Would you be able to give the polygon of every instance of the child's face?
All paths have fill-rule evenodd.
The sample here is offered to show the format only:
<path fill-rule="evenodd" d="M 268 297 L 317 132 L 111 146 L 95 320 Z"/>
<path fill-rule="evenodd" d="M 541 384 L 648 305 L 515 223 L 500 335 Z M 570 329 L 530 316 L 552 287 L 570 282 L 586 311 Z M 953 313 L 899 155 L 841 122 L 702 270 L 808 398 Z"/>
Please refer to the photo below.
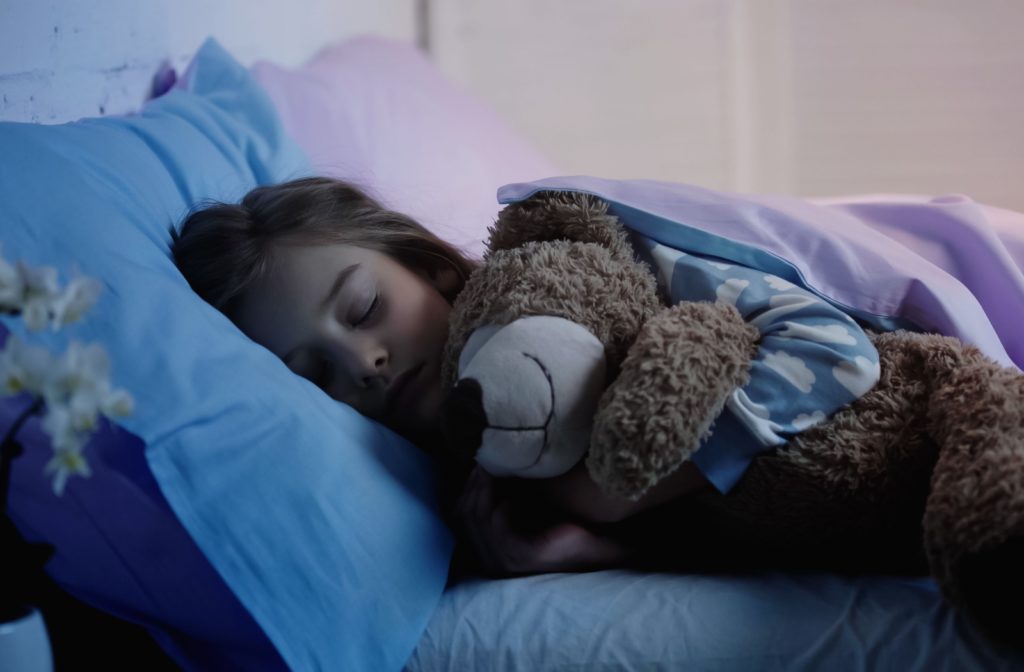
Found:
<path fill-rule="evenodd" d="M 282 359 L 293 372 L 312 381 L 332 397 L 416 440 L 434 431 L 441 402 L 440 361 L 447 336 L 450 307 L 434 282 L 381 253 L 349 245 L 281 245 L 275 248 L 274 262 L 268 274 L 242 295 L 234 319 L 243 332 Z"/>

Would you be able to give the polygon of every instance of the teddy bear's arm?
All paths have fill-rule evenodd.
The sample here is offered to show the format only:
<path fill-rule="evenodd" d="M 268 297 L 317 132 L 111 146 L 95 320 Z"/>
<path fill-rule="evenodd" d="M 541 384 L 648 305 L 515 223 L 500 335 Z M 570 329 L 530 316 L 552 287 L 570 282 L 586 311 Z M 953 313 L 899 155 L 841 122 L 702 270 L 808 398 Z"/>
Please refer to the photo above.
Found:
<path fill-rule="evenodd" d="M 723 408 L 730 393 L 747 382 L 759 335 L 758 329 L 745 322 L 734 306 L 720 303 L 700 302 L 683 302 L 664 310 L 646 323 L 623 364 L 621 373 L 602 397 L 593 428 L 587 466 L 592 478 L 609 494 L 636 500 L 654 484 L 677 469 L 699 446 Z"/>

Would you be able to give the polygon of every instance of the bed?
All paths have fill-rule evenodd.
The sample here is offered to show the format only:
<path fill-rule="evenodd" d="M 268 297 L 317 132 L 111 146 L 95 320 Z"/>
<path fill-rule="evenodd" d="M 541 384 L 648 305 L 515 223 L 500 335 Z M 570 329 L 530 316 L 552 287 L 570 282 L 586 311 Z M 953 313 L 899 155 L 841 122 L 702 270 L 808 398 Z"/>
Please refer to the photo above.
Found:
<path fill-rule="evenodd" d="M 845 670 L 1016 669 L 1021 662 L 992 653 L 942 602 L 931 580 L 905 577 L 844 577 L 829 574 L 685 575 L 642 573 L 617 570 L 575 575 L 551 575 L 495 581 L 468 580 L 448 589 L 405 669 L 412 670 L 747 670 Z"/>
<path fill-rule="evenodd" d="M 51 542 L 58 549 L 46 572 L 61 589 L 95 608 L 142 627 L 176 665 L 186 669 L 364 669 L 449 670 L 1020 669 L 1024 658 L 992 649 L 947 605 L 926 577 L 844 576 L 829 574 L 659 574 L 620 570 L 497 580 L 469 577 L 449 585 L 446 574 L 454 540 L 440 518 L 430 466 L 397 437 L 322 397 L 191 295 L 167 257 L 168 231 L 201 198 L 237 199 L 251 185 L 322 172 L 355 181 L 475 255 L 499 206 L 493 195 L 500 185 L 558 175 L 556 167 L 489 108 L 451 84 L 421 53 L 404 42 L 368 36 L 334 43 L 298 65 L 263 59 L 246 68 L 214 39 L 173 72 L 139 113 L 58 125 L 0 123 L 6 161 L 0 176 L 6 208 L 0 218 L 3 255 L 80 270 L 102 280 L 106 296 L 74 336 L 108 344 L 115 376 L 136 395 L 138 412 L 119 426 L 105 425 L 90 444 L 94 475 L 71 482 L 64 497 L 55 498 L 40 473 L 47 459 L 46 438 L 37 422 L 28 424 L 12 487 L 11 517 L 26 540 Z M 1024 215 L 978 205 L 1009 263 L 1005 278 L 1017 293 L 997 301 L 1021 301 L 1024 296 Z M 1020 344 L 998 329 L 1004 306 L 965 280 L 964 287 L 990 321 L 995 344 L 1020 357 Z M 831 206 L 931 203 L 931 197 L 866 196 L 819 202 Z M 918 253 L 951 276 L 962 257 L 919 242 Z M 27 402 L 17 397 L 0 405 L 0 426 L 7 426 Z M 55 348 L 67 345 L 64 335 L 44 335 L 40 341 Z M 2 332 L 22 333 L 8 319 Z"/>

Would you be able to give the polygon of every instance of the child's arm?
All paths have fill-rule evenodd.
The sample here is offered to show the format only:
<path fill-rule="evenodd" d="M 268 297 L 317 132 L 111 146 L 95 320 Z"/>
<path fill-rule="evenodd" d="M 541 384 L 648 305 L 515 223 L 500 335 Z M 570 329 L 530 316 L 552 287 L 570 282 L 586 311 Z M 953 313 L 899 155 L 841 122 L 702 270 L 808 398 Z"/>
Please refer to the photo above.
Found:
<path fill-rule="evenodd" d="M 879 380 L 879 356 L 867 334 L 845 313 L 810 292 L 771 275 L 741 266 L 704 262 L 718 273 L 718 299 L 733 302 L 748 323 L 758 328 L 760 335 L 757 353 L 751 365 L 749 383 L 731 394 L 710 439 L 690 458 L 721 492 L 727 492 L 740 478 L 755 455 L 785 444 L 792 437 L 825 420 L 869 391 Z"/>
<path fill-rule="evenodd" d="M 496 479 L 477 466 L 469 476 L 456 507 L 457 521 L 461 539 L 475 557 L 479 571 L 492 576 L 509 576 L 553 572 L 588 571 L 624 565 L 634 552 L 618 541 L 565 517 L 562 512 L 547 507 L 549 502 L 527 495 L 526 491 L 515 487 L 521 484 L 517 479 Z"/>
<path fill-rule="evenodd" d="M 603 524 L 619 522 L 636 514 L 710 485 L 693 465 L 685 464 L 677 471 L 662 480 L 637 501 L 608 497 L 591 479 L 582 463 L 564 475 L 548 479 L 495 479 L 479 468 L 470 475 L 457 508 L 463 535 L 486 573 L 501 576 L 550 572 L 589 571 L 625 565 L 635 558 L 637 551 L 599 530 Z"/>
<path fill-rule="evenodd" d="M 751 365 L 749 383 L 731 395 L 708 440 L 690 458 L 720 492 L 727 492 L 741 477 L 750 461 L 758 454 L 786 443 L 791 437 L 820 422 L 869 391 L 879 379 L 878 354 L 865 332 L 845 313 L 810 292 L 773 275 L 744 266 L 680 252 L 641 238 L 638 246 L 642 256 L 656 272 L 660 286 L 670 301 L 718 301 L 733 304 L 747 322 L 760 330 L 757 353 Z"/>
<path fill-rule="evenodd" d="M 523 481 L 522 486 L 527 497 L 534 497 L 547 502 L 555 509 L 572 519 L 589 524 L 600 524 L 620 522 L 645 510 L 653 508 L 677 498 L 711 486 L 696 467 L 688 462 L 684 463 L 674 472 L 660 480 L 635 501 L 606 494 L 592 479 L 583 461 L 567 473 L 554 478 Z"/>

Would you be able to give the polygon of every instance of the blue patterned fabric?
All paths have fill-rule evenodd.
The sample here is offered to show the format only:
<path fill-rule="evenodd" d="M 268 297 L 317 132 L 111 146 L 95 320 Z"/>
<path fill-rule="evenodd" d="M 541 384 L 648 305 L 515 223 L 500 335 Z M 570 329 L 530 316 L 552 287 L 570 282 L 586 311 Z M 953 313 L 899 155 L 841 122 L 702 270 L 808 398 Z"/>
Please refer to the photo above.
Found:
<path fill-rule="evenodd" d="M 862 329 L 846 314 L 811 293 L 775 275 L 705 255 L 687 254 L 634 232 L 633 242 L 639 256 L 653 268 L 669 305 L 684 301 L 714 301 L 732 304 L 761 334 L 757 355 L 752 363 L 750 383 L 730 395 L 724 413 L 717 419 L 710 436 L 692 457 L 692 461 L 721 492 L 727 492 L 739 479 L 755 455 L 785 443 L 792 436 L 819 423 L 872 388 L 879 378 L 878 354 Z"/>

